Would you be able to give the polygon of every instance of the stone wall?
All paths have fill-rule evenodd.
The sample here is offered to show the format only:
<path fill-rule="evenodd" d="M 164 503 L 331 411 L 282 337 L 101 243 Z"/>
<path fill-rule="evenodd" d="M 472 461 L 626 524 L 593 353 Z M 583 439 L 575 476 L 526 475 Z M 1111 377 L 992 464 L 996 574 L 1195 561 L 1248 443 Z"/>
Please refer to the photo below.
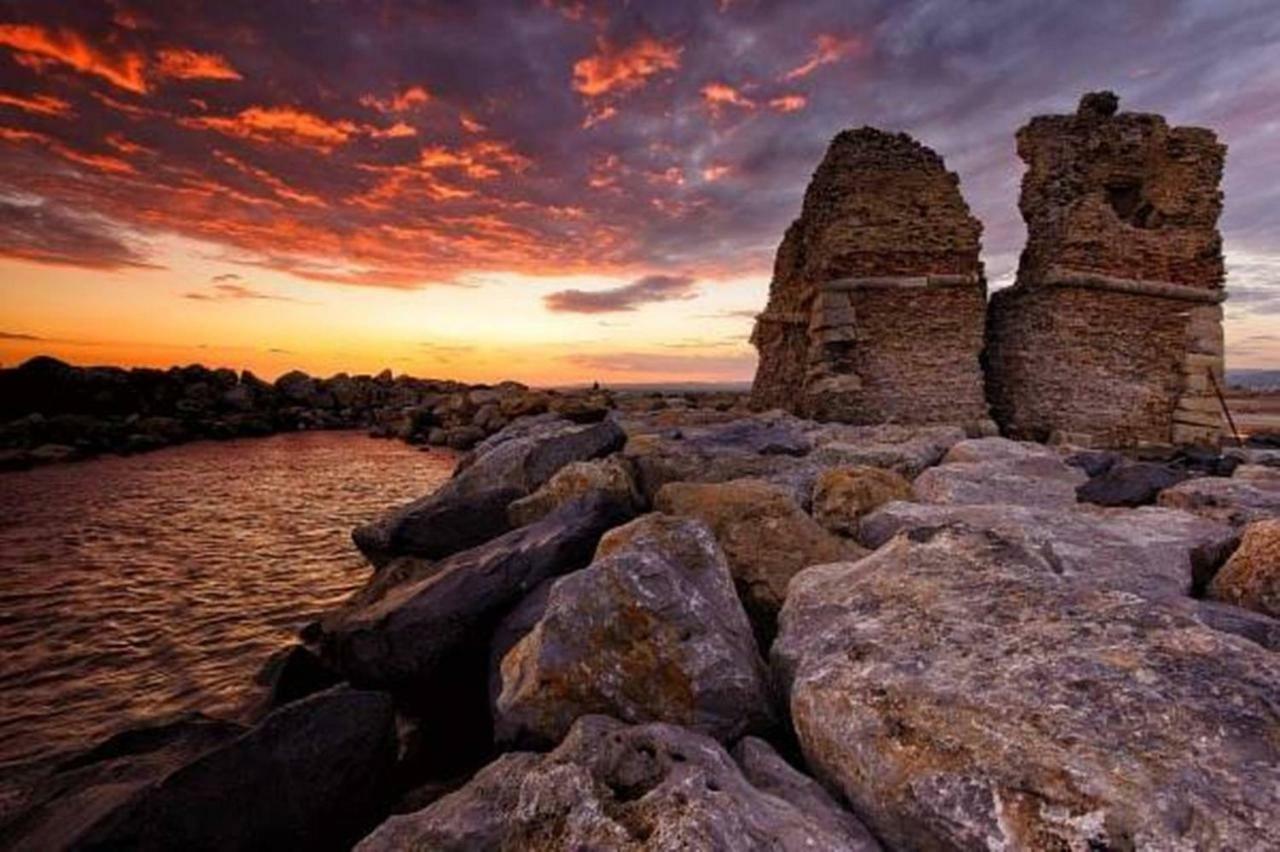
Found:
<path fill-rule="evenodd" d="M 1216 444 L 1222 425 L 1210 375 L 1222 382 L 1223 356 L 1222 332 L 1223 264 L 1217 222 L 1223 201 L 1219 186 L 1226 149 L 1208 129 L 1169 127 L 1161 116 L 1116 112 L 1117 98 L 1108 92 L 1085 95 L 1075 115 L 1038 116 L 1018 132 L 1018 155 L 1028 164 L 1019 204 L 1029 231 L 1015 286 L 993 295 L 988 318 L 986 362 L 988 394 L 1001 429 L 1012 437 L 1120 446 L 1144 443 Z"/>
<path fill-rule="evenodd" d="M 808 187 L 801 215 L 788 229 L 778 251 L 767 309 L 759 316 L 752 339 L 761 353 L 751 401 L 758 408 L 783 408 L 805 416 L 852 423 L 974 423 L 987 420 L 979 362 L 983 338 L 985 282 L 978 257 L 981 228 L 959 193 L 958 180 L 936 153 L 905 135 L 864 128 L 838 133 Z"/>

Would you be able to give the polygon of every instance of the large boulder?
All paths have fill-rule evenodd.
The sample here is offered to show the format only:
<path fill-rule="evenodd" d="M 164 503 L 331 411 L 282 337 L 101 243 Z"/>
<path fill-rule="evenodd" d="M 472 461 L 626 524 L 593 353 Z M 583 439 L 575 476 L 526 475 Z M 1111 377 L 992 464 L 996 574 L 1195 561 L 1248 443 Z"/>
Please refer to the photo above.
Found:
<path fill-rule="evenodd" d="M 358 548 L 376 565 L 386 564 L 394 556 L 413 555 L 436 559 L 476 546 L 510 529 L 506 509 L 510 503 L 535 491 L 567 464 L 608 455 L 621 447 L 626 435 L 610 420 L 584 426 L 554 416 L 541 416 L 516 422 L 482 442 L 460 465 L 453 478 L 437 491 L 386 514 L 383 518 L 357 528 L 352 536 Z"/>
<path fill-rule="evenodd" d="M 1233 528 L 1184 512 L 1156 507 L 1117 509 L 1083 507 L 1067 510 L 1008 505 L 939 505 L 893 502 L 865 517 L 860 526 L 860 540 L 870 548 L 879 548 L 900 532 L 925 530 L 955 523 L 993 532 L 1036 551 L 1054 564 L 1060 575 L 1152 597 L 1187 595 L 1229 556 L 1238 539 Z"/>
<path fill-rule="evenodd" d="M 1158 505 L 1189 511 L 1210 519 L 1242 527 L 1254 521 L 1280 517 L 1280 482 L 1232 476 L 1232 478 L 1206 477 L 1189 480 L 1162 491 L 1158 498 Z"/>
<path fill-rule="evenodd" d="M 1087 480 L 1082 471 L 1065 463 L 1056 451 L 1038 444 L 1012 441 L 1004 438 L 991 437 L 961 441 L 949 450 L 940 465 L 923 471 L 912 483 L 916 499 L 928 503 L 965 504 L 1006 504 L 1047 507 L 1070 506 L 1077 502 L 1076 489 Z"/>
<path fill-rule="evenodd" d="M 550 577 L 585 567 L 604 532 L 628 519 L 630 510 L 597 493 L 566 505 L 540 521 L 411 573 L 407 581 L 385 588 L 378 596 L 357 596 L 354 605 L 337 611 L 321 623 L 320 649 L 326 661 L 354 683 L 406 688 L 429 677 L 454 649 L 487 634 L 506 611 L 537 584 Z"/>
<path fill-rule="evenodd" d="M 1132 507 L 1153 504 L 1162 490 L 1171 487 L 1189 478 L 1186 472 L 1170 465 L 1152 462 L 1139 462 L 1131 464 L 1117 464 L 1078 487 L 1076 492 L 1078 501 L 1106 506 L 1123 506 Z"/>
<path fill-rule="evenodd" d="M 696 518 L 709 525 L 726 557 L 746 611 L 768 639 L 772 637 L 772 623 L 786 596 L 788 582 L 799 570 L 814 564 L 860 558 L 864 549 L 826 530 L 799 507 L 784 487 L 750 479 L 719 483 L 669 483 L 656 496 L 655 509 L 668 514 Z"/>
<path fill-rule="evenodd" d="M 387 796 L 397 749 L 392 702 L 385 694 L 336 688 L 282 707 L 253 728 L 229 739 L 225 732 L 170 731 L 169 738 L 148 734 L 101 749 L 64 768 L 56 794 L 10 826 L 5 849 L 247 850 L 269 848 L 345 849 L 368 829 Z M 188 758 L 175 768 L 173 757 Z"/>
<path fill-rule="evenodd" d="M 639 507 L 641 499 L 628 464 L 619 456 L 615 455 L 601 460 L 571 462 L 562 468 L 535 492 L 510 504 L 508 515 L 512 527 L 520 527 L 538 520 L 565 503 L 593 491 L 606 493 L 621 503 Z"/>
<path fill-rule="evenodd" d="M 1280 518 L 1252 523 L 1245 528 L 1240 546 L 1209 584 L 1208 593 L 1215 599 L 1254 610 L 1275 618 L 1280 618 Z"/>
<path fill-rule="evenodd" d="M 824 467 L 857 465 L 889 469 L 911 478 L 940 461 L 952 446 L 965 439 L 964 429 L 951 426 L 910 426 L 898 424 L 865 425 L 861 426 L 831 423 L 816 427 L 808 433 L 816 446 L 809 459 Z"/>
<path fill-rule="evenodd" d="M 606 535 L 594 562 L 585 569 L 561 578 L 551 587 L 542 615 L 529 633 L 508 652 L 501 662 L 502 689 L 496 704 L 496 734 L 505 740 L 553 743 L 561 739 L 578 716 L 603 712 L 629 722 L 663 721 L 680 724 L 726 741 L 767 726 L 773 718 L 764 666 L 724 558 L 710 530 L 700 522 L 652 513 Z"/>
<path fill-rule="evenodd" d="M 783 763 L 764 742 L 752 740 L 746 747 L 750 776 L 712 739 L 669 724 L 627 725 L 599 715 L 579 719 L 563 742 L 549 754 L 508 753 L 482 770 L 465 787 L 416 813 L 392 817 L 356 847 L 359 852 L 391 852 L 410 848 L 455 852 L 495 852 L 520 849 L 605 850 L 773 850 L 777 852 L 868 852 L 879 848 L 863 826 L 812 783 Z"/>
<path fill-rule="evenodd" d="M 1036 549 L 989 531 L 944 527 L 905 533 L 860 562 L 813 567 L 794 578 L 772 657 L 807 765 L 839 791 L 871 829 L 891 847 L 906 849 L 1268 849 L 1280 833 L 1280 714 L 1276 702 L 1280 657 L 1245 639 L 1211 629 L 1192 616 L 1187 600 L 1154 601 L 1062 574 L 1059 564 Z"/>
<path fill-rule="evenodd" d="M 912 484 L 901 475 L 891 470 L 864 466 L 833 468 L 823 471 L 814 482 L 812 498 L 812 516 L 823 526 L 831 531 L 850 536 L 857 535 L 859 519 L 887 502 L 913 500 Z"/>

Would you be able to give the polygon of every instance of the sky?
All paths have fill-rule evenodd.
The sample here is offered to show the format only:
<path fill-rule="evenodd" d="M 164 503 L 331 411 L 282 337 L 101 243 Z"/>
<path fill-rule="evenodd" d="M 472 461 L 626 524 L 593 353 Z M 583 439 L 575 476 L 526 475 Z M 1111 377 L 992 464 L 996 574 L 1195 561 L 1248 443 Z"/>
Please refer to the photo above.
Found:
<path fill-rule="evenodd" d="M 683 0 L 608 3 L 574 0 L 444 2 L 0 0 L 0 365 L 46 352 L 73 362 L 163 366 L 193 362 L 250 369 L 267 378 L 297 367 L 317 374 L 381 371 L 485 381 L 510 378 L 532 383 L 749 380 L 756 360 L 748 339 L 753 314 L 763 308 L 775 249 L 829 140 L 842 128 L 869 125 L 909 133 L 942 154 L 983 227 L 983 258 L 992 288 L 1010 284 L 1025 234 L 1016 204 L 1021 173 L 1013 133 L 1034 114 L 1071 111 L 1084 90 L 1113 89 L 1125 110 L 1164 113 L 1172 123 L 1211 126 L 1228 145 L 1223 228 L 1228 269 L 1227 367 L 1280 367 L 1280 10 L 1274 0 L 964 2 Z"/>

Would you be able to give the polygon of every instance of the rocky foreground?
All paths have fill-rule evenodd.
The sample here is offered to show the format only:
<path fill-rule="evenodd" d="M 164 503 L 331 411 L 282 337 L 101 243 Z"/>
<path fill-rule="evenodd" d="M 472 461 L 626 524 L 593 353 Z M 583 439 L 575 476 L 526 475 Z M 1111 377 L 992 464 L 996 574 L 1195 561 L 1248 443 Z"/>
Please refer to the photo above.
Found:
<path fill-rule="evenodd" d="M 123 733 L 36 776 L 0 832 L 0 847 L 15 849 L 319 848 L 481 850 L 1267 849 L 1280 837 L 1280 449 L 1136 457 L 965 435 L 959 428 L 819 424 L 780 412 L 616 411 L 584 423 L 552 411 L 516 419 L 476 445 L 446 486 L 355 531 L 355 541 L 376 568 L 369 583 L 263 671 L 270 688 L 254 717 L 234 723 L 193 716 Z"/>

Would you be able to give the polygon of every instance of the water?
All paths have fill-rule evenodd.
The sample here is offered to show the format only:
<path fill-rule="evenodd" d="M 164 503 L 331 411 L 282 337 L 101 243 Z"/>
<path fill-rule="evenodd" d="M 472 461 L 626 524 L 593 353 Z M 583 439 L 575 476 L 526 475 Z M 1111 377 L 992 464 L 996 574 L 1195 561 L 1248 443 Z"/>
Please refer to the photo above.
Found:
<path fill-rule="evenodd" d="M 0 475 L 0 763 L 83 747 L 139 721 L 189 710 L 233 716 L 255 694 L 254 675 L 268 657 L 295 637 L 298 629 L 364 583 L 370 570 L 350 542 L 350 529 L 386 507 L 427 493 L 449 476 L 456 458 L 446 451 L 420 452 L 394 441 L 380 441 L 352 432 L 315 432 L 215 443 L 195 443 L 128 458 L 108 458 Z"/>

